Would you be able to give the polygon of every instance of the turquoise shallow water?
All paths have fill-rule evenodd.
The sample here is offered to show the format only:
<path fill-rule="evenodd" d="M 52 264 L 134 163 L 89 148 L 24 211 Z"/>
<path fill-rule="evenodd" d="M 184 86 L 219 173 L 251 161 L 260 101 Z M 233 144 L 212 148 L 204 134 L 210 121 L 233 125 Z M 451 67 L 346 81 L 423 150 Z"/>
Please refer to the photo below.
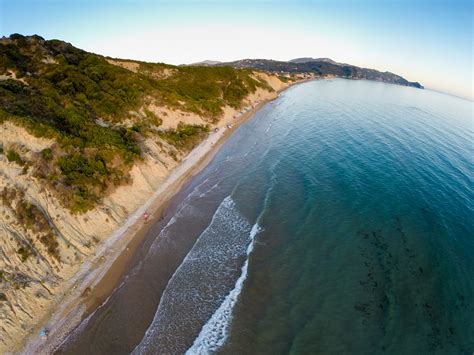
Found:
<path fill-rule="evenodd" d="M 187 353 L 356 354 L 382 353 L 393 354 L 472 354 L 474 350 L 474 288 L 473 103 L 429 91 L 365 81 L 341 80 L 309 82 L 289 89 L 237 130 L 207 167 L 191 183 L 165 228 L 157 232 L 143 257 L 108 303 L 89 322 L 93 334 L 78 336 L 68 352 L 106 353 L 112 350 L 116 353 Z M 166 283 L 156 281 L 165 248 L 173 249 L 178 237 L 190 245 L 170 272 Z"/>

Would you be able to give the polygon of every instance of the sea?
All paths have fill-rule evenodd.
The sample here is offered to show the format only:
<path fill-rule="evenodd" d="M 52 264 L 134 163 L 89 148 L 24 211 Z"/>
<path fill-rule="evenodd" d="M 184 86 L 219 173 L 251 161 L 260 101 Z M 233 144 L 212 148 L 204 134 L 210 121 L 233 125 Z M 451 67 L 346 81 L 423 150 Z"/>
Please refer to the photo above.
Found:
<path fill-rule="evenodd" d="M 75 330 L 56 352 L 62 354 L 416 354 L 474 354 L 474 133 L 473 102 L 437 92 L 362 80 L 331 79 L 311 81 L 291 87 L 265 106 L 233 133 L 206 167 L 188 183 L 173 201 L 160 221 L 153 225 L 130 266 L 112 295 Z"/>

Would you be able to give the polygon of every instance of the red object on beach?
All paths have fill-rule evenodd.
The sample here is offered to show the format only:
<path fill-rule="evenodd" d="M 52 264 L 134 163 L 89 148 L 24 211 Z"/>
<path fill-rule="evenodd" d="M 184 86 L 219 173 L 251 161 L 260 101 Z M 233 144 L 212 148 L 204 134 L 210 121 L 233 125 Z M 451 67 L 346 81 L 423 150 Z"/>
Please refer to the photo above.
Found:
<path fill-rule="evenodd" d="M 142 217 L 146 222 L 147 220 L 149 216 L 149 215 L 146 211 L 142 216 Z"/>

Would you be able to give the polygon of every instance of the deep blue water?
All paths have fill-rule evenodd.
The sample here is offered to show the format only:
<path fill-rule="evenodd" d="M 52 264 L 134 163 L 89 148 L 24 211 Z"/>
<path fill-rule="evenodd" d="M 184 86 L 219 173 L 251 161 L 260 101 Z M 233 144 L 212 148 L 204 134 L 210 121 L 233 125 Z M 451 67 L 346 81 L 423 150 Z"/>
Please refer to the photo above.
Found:
<path fill-rule="evenodd" d="M 188 353 L 297 354 L 472 354 L 474 350 L 474 288 L 473 103 L 461 99 L 429 91 L 365 81 L 340 80 L 307 82 L 289 89 L 240 127 L 222 148 L 208 167 L 195 178 L 166 228 L 158 234 L 142 264 L 132 274 L 139 275 L 148 263 L 147 286 L 140 284 L 143 291 L 160 270 L 152 266 L 157 255 L 154 246 L 182 235 L 197 240 L 164 288 L 163 295 L 155 300 L 154 311 L 134 345 L 136 353 Z M 128 308 L 125 298 L 120 306 Z M 126 319 L 134 318 L 131 310 Z"/>

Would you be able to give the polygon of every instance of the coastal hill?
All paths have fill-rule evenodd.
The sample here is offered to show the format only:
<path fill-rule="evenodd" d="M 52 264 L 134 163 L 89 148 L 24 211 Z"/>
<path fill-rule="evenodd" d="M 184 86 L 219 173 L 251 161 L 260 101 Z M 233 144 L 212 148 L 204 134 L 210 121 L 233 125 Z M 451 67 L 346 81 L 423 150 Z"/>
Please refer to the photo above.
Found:
<path fill-rule="evenodd" d="M 390 72 L 381 72 L 377 70 L 359 67 L 352 65 L 337 62 L 329 58 L 319 58 L 303 57 L 294 59 L 287 61 L 280 61 L 264 59 L 247 59 L 230 62 L 223 62 L 208 60 L 191 64 L 193 66 L 229 66 L 240 69 L 255 69 L 264 71 L 286 77 L 311 78 L 326 78 L 335 77 L 351 79 L 364 79 L 423 89 L 424 88 L 419 82 L 411 82 L 400 76 Z"/>
<path fill-rule="evenodd" d="M 351 79 L 364 79 L 418 88 L 423 89 L 423 86 L 417 82 L 411 82 L 400 76 L 390 72 L 381 72 L 377 70 L 359 67 L 347 64 L 338 63 L 328 58 L 321 58 L 317 59 L 309 58 L 300 58 L 287 61 L 279 61 L 263 59 L 247 59 L 224 63 L 215 64 L 221 66 L 231 66 L 235 68 L 252 68 L 269 72 L 287 75 L 296 74 L 305 74 L 314 76 L 315 78 L 322 77 L 335 77 Z"/>
<path fill-rule="evenodd" d="M 186 158 L 186 163 L 191 166 L 194 159 L 198 162 L 232 126 L 237 125 L 252 108 L 273 98 L 289 84 L 276 76 L 252 69 L 235 69 L 230 67 L 180 66 L 108 58 L 84 51 L 60 40 L 45 40 L 41 37 L 16 34 L 0 39 L 0 220 L 1 251 L 0 270 L 0 310 L 2 317 L 0 332 L 0 353 L 18 348 L 28 334 L 37 334 L 40 321 L 49 314 L 59 300 L 78 286 L 70 283 L 80 266 L 98 256 L 101 249 L 109 257 L 106 240 L 133 212 L 147 201 L 192 150 L 196 158 Z M 193 149 L 199 145 L 199 154 Z"/>

